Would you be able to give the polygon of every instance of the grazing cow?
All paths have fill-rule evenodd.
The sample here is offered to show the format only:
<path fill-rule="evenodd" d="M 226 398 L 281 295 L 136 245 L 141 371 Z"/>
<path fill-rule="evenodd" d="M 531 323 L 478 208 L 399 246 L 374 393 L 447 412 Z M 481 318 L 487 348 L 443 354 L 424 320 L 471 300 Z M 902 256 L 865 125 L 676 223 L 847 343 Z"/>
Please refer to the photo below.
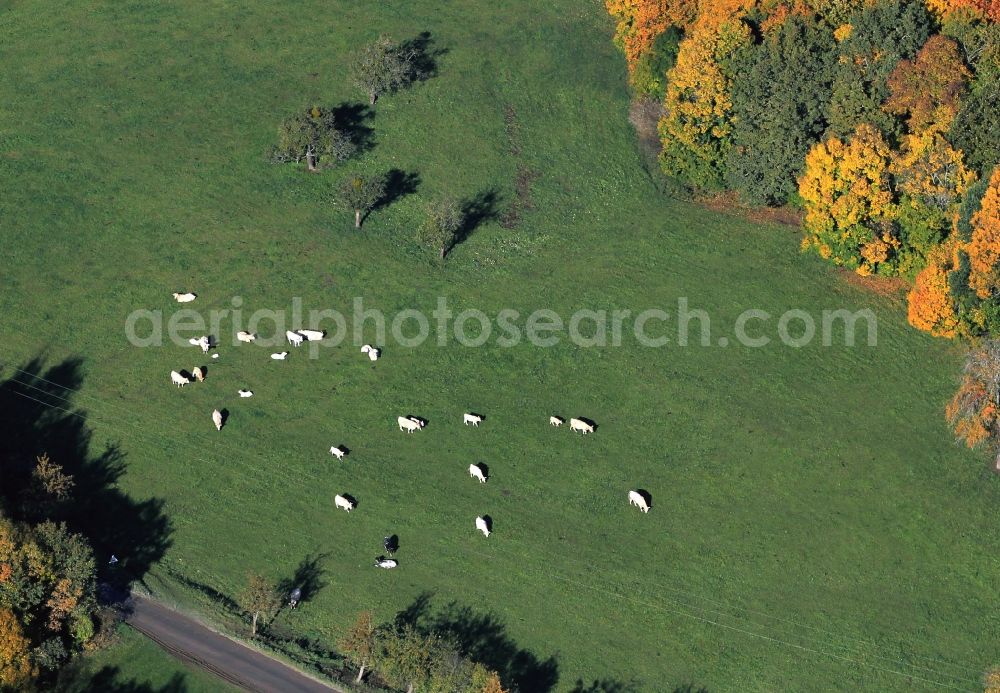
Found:
<path fill-rule="evenodd" d="M 475 523 L 477 530 L 483 533 L 485 537 L 490 537 L 491 531 L 488 521 L 483 517 L 477 516 Z"/>
<path fill-rule="evenodd" d="M 399 546 L 399 538 L 396 534 L 384 537 L 383 545 L 386 552 L 392 555 L 398 550 Z"/>
<path fill-rule="evenodd" d="M 380 356 L 381 350 L 377 348 L 367 344 L 361 348 L 361 353 L 367 353 L 370 360 L 373 361 L 377 361 Z"/>
<path fill-rule="evenodd" d="M 303 343 L 304 339 L 302 335 L 295 332 L 290 331 L 286 331 L 286 338 L 289 344 L 298 347 Z"/>
<path fill-rule="evenodd" d="M 643 513 L 648 513 L 649 509 L 649 506 L 644 496 L 637 491 L 631 489 L 628 493 L 629 504 L 637 506 Z"/>
<path fill-rule="evenodd" d="M 483 420 L 483 416 L 477 414 L 471 413 L 465 413 L 463 416 L 463 421 L 465 425 L 471 424 L 477 427 Z"/>
<path fill-rule="evenodd" d="M 301 329 L 296 332 L 302 336 L 308 341 L 318 341 L 322 340 L 325 336 L 326 332 L 315 330 Z"/>
<path fill-rule="evenodd" d="M 192 372 L 195 379 L 199 382 L 203 382 L 205 379 L 205 371 L 200 367 L 195 367 Z"/>
<path fill-rule="evenodd" d="M 374 566 L 385 569 L 391 569 L 397 567 L 398 563 L 395 559 L 387 558 L 381 556 L 376 558 Z"/>
<path fill-rule="evenodd" d="M 271 359 L 278 360 L 285 360 L 289 352 L 285 351 L 286 352 L 272 353 L 270 356 Z"/>
<path fill-rule="evenodd" d="M 170 376 L 172 381 L 176 386 L 180 387 L 189 383 L 190 383 L 190 379 L 176 371 L 171 371 Z"/>
<path fill-rule="evenodd" d="M 256 340 L 257 336 L 256 334 L 250 333 L 245 331 L 241 331 L 236 334 L 238 341 L 246 343 L 250 343 Z"/>
<path fill-rule="evenodd" d="M 182 293 L 174 292 L 172 295 L 175 300 L 179 303 L 185 303 L 194 301 L 197 297 L 196 294 L 188 292 L 186 293 Z"/>
<path fill-rule="evenodd" d="M 355 505 L 351 500 L 339 494 L 335 496 L 335 507 L 343 509 L 349 513 L 350 511 L 354 509 Z"/>
<path fill-rule="evenodd" d="M 594 432 L 594 426 L 587 422 L 577 418 L 572 418 L 570 421 L 570 427 L 571 431 L 581 431 L 584 435 Z"/>
<path fill-rule="evenodd" d="M 244 389 L 240 389 L 239 388 L 238 393 L 241 398 L 247 398 L 252 397 L 254 393 L 252 391 Z"/>
<path fill-rule="evenodd" d="M 411 433 L 422 428 L 426 425 L 421 421 L 408 417 L 401 416 L 397 418 L 398 425 L 401 431 L 405 431 Z"/>
<path fill-rule="evenodd" d="M 215 426 L 217 430 L 221 430 L 223 423 L 223 416 L 221 412 L 217 409 L 215 409 L 212 414 L 212 419 Z"/>
<path fill-rule="evenodd" d="M 339 460 L 342 460 L 347 454 L 347 450 L 339 446 L 332 446 L 329 451 L 334 456 Z"/>
<path fill-rule="evenodd" d="M 564 423 L 564 419 L 558 416 L 549 416 L 550 425 L 558 427 Z"/>
<path fill-rule="evenodd" d="M 485 474 L 482 468 L 475 464 L 470 464 L 468 469 L 470 476 L 478 479 L 480 483 L 486 483 L 487 479 Z"/>
<path fill-rule="evenodd" d="M 210 337 L 206 335 L 201 337 L 197 340 L 196 344 L 201 347 L 203 353 L 207 353 L 212 345 Z"/>

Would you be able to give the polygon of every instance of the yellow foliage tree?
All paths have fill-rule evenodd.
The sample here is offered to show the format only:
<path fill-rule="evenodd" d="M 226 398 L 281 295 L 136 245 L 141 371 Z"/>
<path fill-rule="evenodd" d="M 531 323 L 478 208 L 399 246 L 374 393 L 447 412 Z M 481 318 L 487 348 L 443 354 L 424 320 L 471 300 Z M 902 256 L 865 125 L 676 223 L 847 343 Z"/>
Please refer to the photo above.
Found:
<path fill-rule="evenodd" d="M 953 236 L 950 240 L 930 251 L 925 268 L 917 275 L 913 289 L 908 293 L 908 320 L 911 325 L 939 337 L 954 337 L 957 333 L 959 322 L 949 289 L 948 274 L 958 266 L 957 252 L 960 246 L 958 239 Z"/>
<path fill-rule="evenodd" d="M 971 218 L 972 236 L 968 248 L 970 267 L 969 285 L 980 298 L 987 298 L 1000 292 L 1000 165 L 993 170 L 982 199 L 980 210 Z"/>
<path fill-rule="evenodd" d="M 804 248 L 815 247 L 823 257 L 832 259 L 835 263 L 855 268 L 863 275 L 877 269 L 861 250 L 870 245 L 867 255 L 872 259 L 882 257 L 878 262 L 887 261 L 893 242 L 890 224 L 896 213 L 889 177 L 890 149 L 880 133 L 871 125 L 861 124 L 847 142 L 837 137 L 832 137 L 813 146 L 806 157 L 805 170 L 799 181 L 799 191 L 806 207 Z"/>
<path fill-rule="evenodd" d="M 960 198 L 977 178 L 976 172 L 964 167 L 962 151 L 953 149 L 940 133 L 939 127 L 933 127 L 921 134 L 904 136 L 900 153 L 893 159 L 891 171 L 896 177 L 896 185 L 899 192 L 932 207 L 956 213 Z"/>
<path fill-rule="evenodd" d="M 700 16 L 690 35 L 680 43 L 676 64 L 669 72 L 664 115 L 659 122 L 659 132 L 663 148 L 661 159 L 665 172 L 684 178 L 697 188 L 715 188 L 721 180 L 724 160 L 732 128 L 731 80 L 724 72 L 720 63 L 741 47 L 749 44 L 751 36 L 749 28 L 740 20 L 727 16 L 720 5 L 714 12 Z"/>
<path fill-rule="evenodd" d="M 0 689 L 7 690 L 22 690 L 39 673 L 30 658 L 30 643 L 23 631 L 14 613 L 8 609 L 0 609 Z"/>

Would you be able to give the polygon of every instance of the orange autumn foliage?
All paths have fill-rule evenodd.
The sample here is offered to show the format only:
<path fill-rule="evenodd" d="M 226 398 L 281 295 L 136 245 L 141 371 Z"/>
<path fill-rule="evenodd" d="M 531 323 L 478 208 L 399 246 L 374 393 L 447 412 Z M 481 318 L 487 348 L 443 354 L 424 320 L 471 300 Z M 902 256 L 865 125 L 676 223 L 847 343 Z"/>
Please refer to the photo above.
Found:
<path fill-rule="evenodd" d="M 33 665 L 30 656 L 30 642 L 24 634 L 21 626 L 13 612 L 8 609 L 0 609 L 0 690 L 21 690 L 27 688 L 27 684 L 39 673 Z"/>
<path fill-rule="evenodd" d="M 901 151 L 894 156 L 890 169 L 895 176 L 897 191 L 928 206 L 952 213 L 957 216 L 957 206 L 963 194 L 977 179 L 976 173 L 964 165 L 962 152 L 952 148 L 939 131 L 938 125 L 918 135 L 904 136 Z"/>
<path fill-rule="evenodd" d="M 908 321 L 913 327 L 930 332 L 934 336 L 950 338 L 956 336 L 959 323 L 958 316 L 955 310 L 949 288 L 948 274 L 958 266 L 957 250 L 961 246 L 956 236 L 930 251 L 925 268 L 917 275 L 913 289 L 908 293 Z"/>
<path fill-rule="evenodd" d="M 930 11 L 940 19 L 944 20 L 957 13 L 967 13 L 980 18 L 995 22 L 1000 22 L 1000 0 L 926 0 L 926 5 Z"/>
<path fill-rule="evenodd" d="M 956 41 L 941 35 L 934 35 L 929 38 L 912 61 L 902 59 L 887 79 L 891 95 L 883 107 L 887 112 L 908 117 L 908 128 L 911 133 L 920 134 L 934 125 L 945 131 L 958 112 L 959 100 L 971 76 L 962 59 Z"/>
<path fill-rule="evenodd" d="M 693 22 L 697 14 L 697 0 L 604 0 L 607 12 L 618 20 L 614 41 L 624 52 L 629 72 L 633 72 L 641 56 L 650 50 L 658 36 L 672 25 L 686 27 Z"/>
<path fill-rule="evenodd" d="M 980 298 L 986 298 L 1000 292 L 1000 165 L 993 171 L 981 202 L 980 210 L 971 218 L 972 234 L 967 251 L 969 255 L 970 267 L 969 285 Z"/>

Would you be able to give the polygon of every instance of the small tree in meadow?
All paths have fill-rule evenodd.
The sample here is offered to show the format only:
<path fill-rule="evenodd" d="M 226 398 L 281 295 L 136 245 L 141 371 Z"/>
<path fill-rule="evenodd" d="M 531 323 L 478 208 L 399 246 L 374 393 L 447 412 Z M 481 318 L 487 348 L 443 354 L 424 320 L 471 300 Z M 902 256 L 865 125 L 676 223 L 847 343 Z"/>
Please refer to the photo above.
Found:
<path fill-rule="evenodd" d="M 373 621 L 373 615 L 371 611 L 362 611 L 353 625 L 338 641 L 338 648 L 359 670 L 356 679 L 356 683 L 361 683 L 368 667 L 376 653 L 376 627 Z"/>
<path fill-rule="evenodd" d="M 241 607 L 251 615 L 251 637 L 256 637 L 259 617 L 267 618 L 278 610 L 281 604 L 281 598 L 275 585 L 259 574 L 249 574 L 247 585 L 238 600 Z"/>
<path fill-rule="evenodd" d="M 364 177 L 360 176 L 354 176 L 342 181 L 336 192 L 336 197 L 339 202 L 354 211 L 355 219 L 355 228 L 360 228 L 363 214 L 368 212 L 381 200 L 385 193 L 385 181 L 383 177 L 377 176 Z"/>
<path fill-rule="evenodd" d="M 418 240 L 423 244 L 439 251 L 442 261 L 455 242 L 456 236 L 463 223 L 463 213 L 460 203 L 456 198 L 446 195 L 433 200 L 427 207 L 425 220 L 419 229 Z"/>
<path fill-rule="evenodd" d="M 354 154 L 357 148 L 348 135 L 336 126 L 334 110 L 314 106 L 308 110 L 289 117 L 278 126 L 278 141 L 272 152 L 272 159 L 277 163 L 306 161 L 309 171 L 316 171 L 321 163 L 332 165 L 348 158 Z"/>
<path fill-rule="evenodd" d="M 353 66 L 352 73 L 355 84 L 367 94 L 370 104 L 374 105 L 381 95 L 394 91 L 408 84 L 416 78 L 417 66 L 417 51 L 395 43 L 390 37 L 383 35 L 373 42 L 365 46 L 357 57 Z"/>

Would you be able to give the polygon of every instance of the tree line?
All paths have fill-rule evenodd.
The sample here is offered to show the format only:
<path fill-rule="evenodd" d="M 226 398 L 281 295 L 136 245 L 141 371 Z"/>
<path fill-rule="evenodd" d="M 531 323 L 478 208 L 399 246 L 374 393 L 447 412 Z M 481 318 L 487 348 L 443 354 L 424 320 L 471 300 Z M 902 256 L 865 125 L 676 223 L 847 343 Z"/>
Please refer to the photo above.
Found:
<path fill-rule="evenodd" d="M 1000 268 L 1000 2 L 986 0 L 604 0 L 617 25 L 614 40 L 625 55 L 631 85 L 638 98 L 661 102 L 658 126 L 661 171 L 672 181 L 700 195 L 732 190 L 748 206 L 792 206 L 802 211 L 802 249 L 864 276 L 903 278 L 911 283 L 906 309 L 910 325 L 939 337 L 964 339 L 972 346 L 959 388 L 945 412 L 958 438 L 971 446 L 988 445 L 1000 454 L 1000 341 Z"/>
<path fill-rule="evenodd" d="M 665 175 L 698 194 L 733 191 L 748 205 L 793 206 L 804 211 L 802 248 L 864 276 L 901 277 L 914 282 L 908 298 L 909 323 L 936 336 L 979 338 L 1000 330 L 1000 86 L 1000 5 L 989 0 L 781 0 L 606 0 L 607 9 L 617 20 L 615 39 L 625 55 L 636 96 L 661 101 L 659 162 Z"/>

